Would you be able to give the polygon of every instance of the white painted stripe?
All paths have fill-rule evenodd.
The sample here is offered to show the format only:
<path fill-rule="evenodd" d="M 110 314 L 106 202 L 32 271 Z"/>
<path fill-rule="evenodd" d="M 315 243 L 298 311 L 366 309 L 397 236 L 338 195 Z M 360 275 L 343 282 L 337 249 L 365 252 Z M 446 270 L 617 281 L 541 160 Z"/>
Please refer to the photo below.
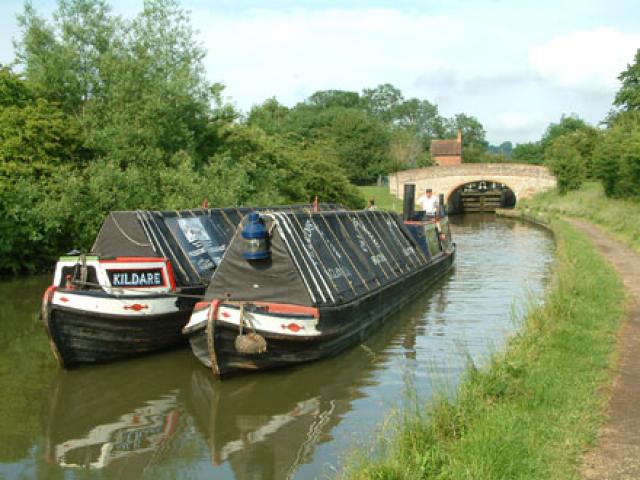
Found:
<path fill-rule="evenodd" d="M 300 266 L 295 255 L 294 255 L 286 235 L 284 228 L 281 228 L 281 235 L 290 253 L 292 259 L 297 268 L 300 275 L 314 304 L 316 303 L 316 298 L 311 288 L 310 287 L 301 267 Z M 274 220 L 278 226 L 280 226 L 280 222 L 274 214 L 265 214 Z"/>
<path fill-rule="evenodd" d="M 302 260 L 307 268 L 307 272 L 309 275 L 322 299 L 323 303 L 326 303 L 326 298 L 312 270 L 309 266 L 309 262 L 307 261 L 305 257 L 305 253 L 310 258 L 310 262 L 313 263 L 309 253 L 304 245 L 300 246 L 299 245 L 293 232 L 290 227 L 286 218 L 283 214 L 276 214 L 281 220 L 281 222 L 291 237 L 292 242 L 296 243 L 296 247 L 302 254 Z M 303 277 L 304 277 L 305 272 L 300 271 Z M 294 251 L 290 251 L 292 257 L 294 257 L 293 252 Z"/>
<path fill-rule="evenodd" d="M 84 294 L 80 295 L 71 292 L 59 291 L 55 291 L 51 303 L 54 305 L 86 312 L 114 315 L 125 317 L 141 317 L 175 312 L 180 311 L 176 304 L 176 298 L 171 296 L 145 299 L 146 298 L 128 299 L 125 297 L 109 297 L 107 298 Z M 134 305 L 139 305 L 144 308 L 136 310 Z"/>
<path fill-rule="evenodd" d="M 244 330 L 247 332 L 251 331 L 251 325 L 248 318 L 252 320 L 253 324 L 257 330 L 290 336 L 317 336 L 321 334 L 317 329 L 318 319 L 314 317 L 294 317 L 286 315 L 270 314 L 267 315 L 256 312 L 250 312 L 245 310 Z M 221 321 L 239 326 L 240 322 L 240 309 L 221 305 L 218 310 L 217 321 Z M 300 329 L 297 331 L 287 328 L 290 324 L 296 326 Z"/>

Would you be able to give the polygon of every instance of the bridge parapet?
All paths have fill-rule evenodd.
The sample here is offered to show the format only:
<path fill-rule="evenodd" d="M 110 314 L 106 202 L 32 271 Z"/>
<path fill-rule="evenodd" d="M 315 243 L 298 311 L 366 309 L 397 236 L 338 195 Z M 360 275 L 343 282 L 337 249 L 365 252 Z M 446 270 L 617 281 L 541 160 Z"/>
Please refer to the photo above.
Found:
<path fill-rule="evenodd" d="M 483 180 L 506 184 L 515 194 L 517 199 L 527 198 L 538 192 L 556 187 L 556 179 L 546 167 L 537 165 L 506 163 L 499 164 L 469 164 L 429 167 L 403 171 L 389 175 L 389 187 L 392 194 L 402 198 L 403 192 L 403 184 L 408 183 L 415 183 L 417 192 L 422 192 L 426 188 L 432 188 L 436 195 L 442 193 L 448 200 L 452 193 L 462 185 Z"/>

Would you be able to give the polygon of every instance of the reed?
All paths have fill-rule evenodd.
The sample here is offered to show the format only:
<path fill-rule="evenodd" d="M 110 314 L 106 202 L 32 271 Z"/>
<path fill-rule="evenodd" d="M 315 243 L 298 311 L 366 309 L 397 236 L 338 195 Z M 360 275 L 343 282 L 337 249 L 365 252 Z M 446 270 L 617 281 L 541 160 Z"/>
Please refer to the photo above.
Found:
<path fill-rule="evenodd" d="M 386 421 L 373 442 L 375 447 L 363 449 L 347 463 L 340 475 L 345 479 L 407 479 L 426 478 L 449 479 L 555 479 L 574 478 L 585 447 L 593 442 L 604 416 L 617 328 L 622 315 L 624 294 L 620 281 L 605 259 L 598 255 L 588 240 L 565 222 L 555 220 L 550 224 L 557 238 L 557 264 L 545 303 L 532 309 L 525 319 L 522 327 L 501 353 L 495 353 L 487 364 L 479 367 L 470 365 L 454 396 L 442 394 L 427 403 L 404 409 L 390 421 Z"/>

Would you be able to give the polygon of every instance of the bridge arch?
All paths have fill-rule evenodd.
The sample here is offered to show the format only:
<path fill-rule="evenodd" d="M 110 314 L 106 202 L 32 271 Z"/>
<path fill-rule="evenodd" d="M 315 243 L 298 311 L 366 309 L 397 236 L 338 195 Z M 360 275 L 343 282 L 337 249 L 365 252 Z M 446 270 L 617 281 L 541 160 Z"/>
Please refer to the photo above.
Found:
<path fill-rule="evenodd" d="M 512 187 L 497 180 L 490 178 L 484 178 L 479 180 L 463 183 L 452 187 L 445 199 L 446 204 L 450 213 L 454 214 L 459 213 L 485 211 L 492 211 L 496 208 L 509 208 L 514 207 L 517 201 L 517 197 Z"/>
<path fill-rule="evenodd" d="M 402 199 L 405 182 L 416 184 L 416 191 L 419 193 L 431 187 L 435 194 L 443 194 L 448 203 L 455 191 L 466 184 L 483 181 L 494 182 L 508 187 L 513 193 L 517 201 L 533 196 L 535 193 L 556 187 L 556 180 L 546 167 L 526 164 L 467 164 L 430 167 L 397 172 L 389 176 L 389 187 L 392 194 Z"/>

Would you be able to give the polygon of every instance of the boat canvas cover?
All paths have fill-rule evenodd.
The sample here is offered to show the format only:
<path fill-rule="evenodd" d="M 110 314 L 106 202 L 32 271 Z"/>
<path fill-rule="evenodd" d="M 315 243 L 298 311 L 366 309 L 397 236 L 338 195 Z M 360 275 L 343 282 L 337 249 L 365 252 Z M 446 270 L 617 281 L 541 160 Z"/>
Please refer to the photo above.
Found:
<path fill-rule="evenodd" d="M 214 270 L 220 263 L 228 245 L 243 217 L 250 212 L 256 210 L 264 211 L 276 209 L 286 211 L 311 209 L 312 205 L 293 205 L 264 208 L 235 207 L 216 209 L 202 209 L 175 211 L 121 211 L 111 212 L 106 219 L 90 252 L 103 258 L 124 257 L 154 257 L 167 258 L 172 264 L 177 284 L 181 287 L 208 283 Z M 331 204 L 320 204 L 320 209 L 332 209 L 341 207 Z"/>
<path fill-rule="evenodd" d="M 261 216 L 271 234 L 269 260 L 245 261 L 243 254 L 246 243 L 240 234 L 236 233 L 222 262 L 214 274 L 206 294 L 206 299 L 229 299 L 239 301 L 263 301 L 311 306 L 327 306 L 344 304 L 395 282 L 425 265 L 428 260 L 417 245 L 397 214 L 383 211 L 331 211 L 327 212 L 281 212 L 265 213 Z"/>

